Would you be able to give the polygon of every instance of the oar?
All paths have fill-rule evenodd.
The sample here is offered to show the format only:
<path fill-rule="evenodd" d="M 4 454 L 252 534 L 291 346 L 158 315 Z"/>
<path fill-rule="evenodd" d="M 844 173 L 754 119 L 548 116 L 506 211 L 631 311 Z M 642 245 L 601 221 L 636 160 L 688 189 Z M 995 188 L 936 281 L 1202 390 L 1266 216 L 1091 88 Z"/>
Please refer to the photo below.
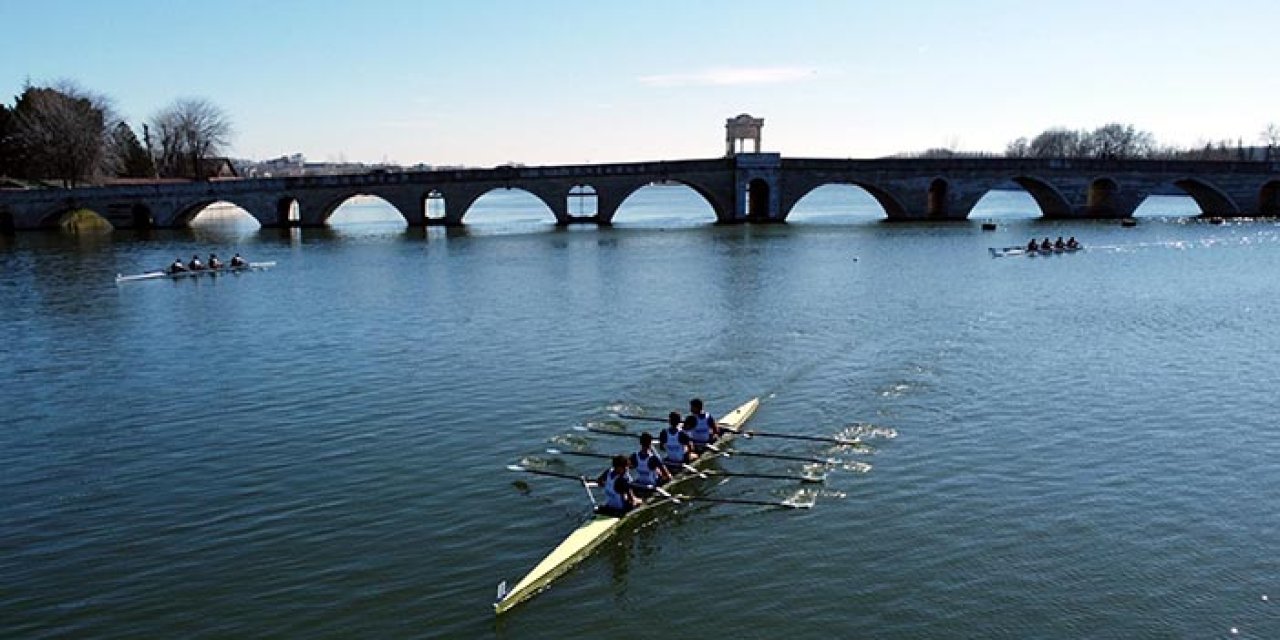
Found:
<path fill-rule="evenodd" d="M 709 471 L 708 474 L 712 476 L 737 477 L 759 479 L 767 479 L 791 481 L 795 481 L 813 484 L 825 482 L 825 474 L 820 476 L 795 475 L 785 474 L 770 474 L 746 472 Z"/>
<path fill-rule="evenodd" d="M 748 438 L 761 437 L 797 440 L 811 441 L 832 443 L 842 445 L 857 445 L 861 444 L 861 439 L 848 439 L 835 437 L 792 434 L 787 434 L 772 432 L 765 432 L 753 430 L 742 430 L 722 425 L 718 425 L 720 428 L 733 433 L 743 435 Z"/>
<path fill-rule="evenodd" d="M 582 431 L 606 435 L 638 438 L 638 434 L 602 429 L 594 427 L 578 425 L 575 425 L 573 428 L 578 431 Z"/>
<path fill-rule="evenodd" d="M 506 466 L 509 471 L 523 472 L 532 474 L 573 480 L 582 482 L 587 485 L 590 482 L 584 476 L 532 468 L 514 464 Z"/>
<path fill-rule="evenodd" d="M 681 468 L 685 471 L 703 478 L 712 477 L 733 477 L 798 481 L 804 483 L 820 483 L 825 482 L 825 474 L 821 476 L 774 474 L 709 470 L 701 470 L 687 464 L 680 464 Z M 607 454 L 603 454 L 587 452 L 567 451 L 552 448 L 545 451 L 550 455 L 563 455 L 607 459 L 613 457 Z"/>
<path fill-rule="evenodd" d="M 551 455 L 563 455 L 583 457 L 605 459 L 610 459 L 614 456 L 608 454 L 574 451 L 566 451 L 558 449 L 550 448 L 545 451 Z"/>
<path fill-rule="evenodd" d="M 838 461 L 830 458 L 821 458 L 797 456 L 732 451 L 726 451 L 708 443 L 707 448 L 729 457 L 752 457 L 803 462 L 818 464 L 838 464 Z M 636 434 L 608 430 L 585 426 L 574 426 L 575 430 L 614 436 L 636 437 Z"/>
<path fill-rule="evenodd" d="M 673 494 L 672 498 L 678 502 L 700 502 L 753 505 L 779 507 L 793 509 L 807 509 L 812 507 L 813 503 L 798 503 L 782 501 L 771 501 L 744 499 L 720 498 L 699 496 L 677 495 Z"/>
<path fill-rule="evenodd" d="M 708 444 L 707 448 L 728 457 L 750 457 L 803 462 L 815 464 L 830 465 L 839 464 L 838 460 L 831 458 L 822 458 L 776 454 L 759 453 L 739 451 L 731 451 L 718 448 L 714 445 Z"/>
<path fill-rule="evenodd" d="M 751 430 L 744 430 L 722 424 L 716 424 L 720 428 L 738 434 L 744 435 L 748 438 L 759 437 L 825 442 L 843 445 L 854 445 L 861 444 L 860 439 L 850 439 L 826 436 L 820 436 L 789 434 Z M 632 415 L 626 414 L 616 414 L 619 418 L 631 420 L 661 422 L 667 422 L 665 418 Z"/>

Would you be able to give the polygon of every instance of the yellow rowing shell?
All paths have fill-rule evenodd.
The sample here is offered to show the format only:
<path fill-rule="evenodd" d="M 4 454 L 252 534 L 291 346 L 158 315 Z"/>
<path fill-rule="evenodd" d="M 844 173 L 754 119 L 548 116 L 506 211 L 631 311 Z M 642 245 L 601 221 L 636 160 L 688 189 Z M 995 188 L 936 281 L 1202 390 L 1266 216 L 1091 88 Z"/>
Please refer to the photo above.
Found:
<path fill-rule="evenodd" d="M 553 581 L 588 556 L 624 522 L 642 512 L 670 501 L 655 493 L 645 503 L 620 517 L 595 514 L 567 537 L 513 587 L 500 595 L 494 606 L 496 614 L 500 614 L 512 608 L 546 588 Z M 759 398 L 753 398 L 716 421 L 721 425 L 738 430 L 755 412 L 759 405 Z M 675 474 L 668 488 L 697 476 L 690 473 Z M 693 466 L 700 467 L 721 455 L 708 451 Z M 726 444 L 734 437 L 732 433 L 722 432 L 720 444 Z"/>

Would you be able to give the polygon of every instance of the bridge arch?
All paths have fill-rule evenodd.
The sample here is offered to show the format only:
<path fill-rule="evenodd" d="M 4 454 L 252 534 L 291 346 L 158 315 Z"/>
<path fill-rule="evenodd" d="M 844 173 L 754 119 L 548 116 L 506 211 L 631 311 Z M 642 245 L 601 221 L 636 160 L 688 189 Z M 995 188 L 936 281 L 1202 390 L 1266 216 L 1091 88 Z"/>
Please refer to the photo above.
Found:
<path fill-rule="evenodd" d="M 796 221 L 801 223 L 820 222 L 831 224 L 842 222 L 850 223 L 869 220 L 880 221 L 885 219 L 886 213 L 879 201 L 865 188 L 849 183 L 828 183 L 814 187 L 797 199 L 785 216 L 788 222 Z"/>
<path fill-rule="evenodd" d="M 534 203 L 540 204 L 545 211 L 553 220 L 558 222 L 556 206 L 545 197 L 535 191 L 519 187 L 494 186 L 464 198 L 458 216 L 458 221 L 463 221 L 468 216 L 472 216 L 472 222 L 476 222 L 477 204 L 481 205 L 478 212 L 482 221 L 491 216 L 498 216 L 500 221 L 534 221 L 527 216 L 520 215 L 537 208 Z M 491 206 L 499 211 L 493 214 L 488 211 Z M 500 202 L 503 196 L 507 196 L 509 201 L 505 203 Z"/>
<path fill-rule="evenodd" d="M 1043 179 L 1028 175 L 1020 175 L 1010 179 L 1027 192 L 1036 203 L 1045 218 L 1065 218 L 1072 215 L 1072 207 L 1068 201 L 1057 188 Z"/>
<path fill-rule="evenodd" d="M 857 188 L 869 195 L 881 208 L 888 219 L 903 219 L 908 217 L 906 206 L 899 198 L 887 190 L 872 183 L 859 180 L 836 180 L 832 181 L 815 183 L 797 194 L 792 202 L 783 204 L 782 219 L 787 219 L 798 204 L 816 191 L 825 187 L 836 186 L 845 186 Z"/>
<path fill-rule="evenodd" d="M 1262 185 L 1259 191 L 1259 202 L 1258 209 L 1259 215 L 1272 217 L 1275 216 L 1280 216 L 1280 180 L 1271 180 Z"/>
<path fill-rule="evenodd" d="M 399 215 L 405 222 L 409 220 L 408 215 L 389 199 L 372 190 L 350 190 L 329 195 L 321 201 L 317 209 L 312 213 L 305 211 L 300 211 L 300 215 L 303 219 L 303 224 L 322 225 L 330 223 L 334 215 L 338 213 L 340 209 L 352 204 L 359 205 L 361 201 L 351 202 L 359 198 L 374 199 L 384 204 Z"/>
<path fill-rule="evenodd" d="M 708 206 L 717 222 L 726 222 L 731 221 L 733 217 L 729 204 L 721 202 L 712 191 L 692 181 L 672 178 L 659 181 L 651 181 L 630 185 L 613 190 L 611 194 L 616 200 L 617 204 L 612 211 L 602 212 L 601 220 L 602 224 L 612 224 L 618 213 L 626 208 L 629 202 L 635 204 L 634 199 L 640 192 L 650 188 L 678 186 L 694 193 Z"/>
<path fill-rule="evenodd" d="M 178 228 L 190 227 L 195 219 L 202 213 L 214 205 L 222 203 L 233 206 L 242 211 L 256 222 L 260 222 L 248 212 L 247 208 L 237 202 L 223 198 L 202 198 L 198 200 L 188 202 L 180 206 L 175 210 L 175 214 L 167 226 Z"/>
<path fill-rule="evenodd" d="M 101 226 L 112 227 L 107 217 L 93 205 L 79 203 L 77 204 L 58 207 L 42 217 L 39 224 L 39 228 L 48 230 L 67 229 L 73 230 L 81 225 L 90 226 Z"/>
<path fill-rule="evenodd" d="M 1194 199 L 1203 215 L 1214 216 L 1237 216 L 1241 213 L 1240 208 L 1229 196 L 1215 186 L 1205 181 L 1194 178 L 1182 178 L 1172 182 L 1175 186 L 1181 189 Z"/>
<path fill-rule="evenodd" d="M 395 202 L 379 193 L 367 191 L 348 192 L 324 201 L 318 212 L 319 224 L 332 224 L 336 221 L 340 224 L 344 222 L 376 222 L 380 223 L 389 222 L 386 218 L 390 217 L 393 221 L 397 215 L 403 221 L 409 221 L 407 213 Z M 305 212 L 300 212 L 301 215 L 309 217 Z M 388 214 L 394 212 L 394 217 Z M 385 207 L 384 211 L 377 210 Z"/>

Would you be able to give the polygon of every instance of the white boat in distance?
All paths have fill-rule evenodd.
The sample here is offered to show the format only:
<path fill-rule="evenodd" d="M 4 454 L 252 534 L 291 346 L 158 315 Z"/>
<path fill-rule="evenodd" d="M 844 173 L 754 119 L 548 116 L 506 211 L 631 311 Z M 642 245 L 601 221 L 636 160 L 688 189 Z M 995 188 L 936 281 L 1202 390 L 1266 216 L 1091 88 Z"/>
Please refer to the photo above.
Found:
<path fill-rule="evenodd" d="M 245 266 L 231 267 L 224 267 L 216 269 L 207 269 L 171 272 L 165 271 L 155 271 L 134 275 L 125 275 L 117 274 L 116 279 L 117 283 L 159 279 L 178 279 L 208 275 L 212 276 L 222 274 L 237 273 L 270 268 L 275 266 L 276 262 L 271 261 L 267 262 L 253 262 Z"/>

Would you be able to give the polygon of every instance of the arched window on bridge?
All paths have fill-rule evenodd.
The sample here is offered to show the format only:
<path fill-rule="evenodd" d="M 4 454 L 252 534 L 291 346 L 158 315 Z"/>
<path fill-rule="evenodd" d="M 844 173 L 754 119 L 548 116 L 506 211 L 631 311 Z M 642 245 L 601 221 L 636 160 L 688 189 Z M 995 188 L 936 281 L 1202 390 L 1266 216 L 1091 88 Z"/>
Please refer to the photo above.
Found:
<path fill-rule="evenodd" d="M 144 204 L 137 203 L 132 206 L 130 214 L 132 225 L 134 229 L 149 229 L 153 227 L 155 223 L 151 210 Z"/>
<path fill-rule="evenodd" d="M 945 179 L 937 178 L 932 181 L 928 189 L 927 200 L 927 208 L 926 212 L 929 217 L 939 217 L 946 216 L 948 212 L 948 206 L 949 184 Z"/>
<path fill-rule="evenodd" d="M 446 200 L 444 194 L 438 190 L 431 190 L 425 197 L 424 207 L 426 218 L 436 220 L 445 220 L 447 213 Z"/>
<path fill-rule="evenodd" d="M 1089 212 L 1106 215 L 1111 213 L 1115 208 L 1115 196 L 1118 190 L 1117 182 L 1109 178 L 1100 178 L 1095 180 L 1089 185 L 1086 202 L 1086 207 Z"/>
<path fill-rule="evenodd" d="M 301 225 L 300 206 L 296 199 L 291 197 L 283 197 L 277 203 L 276 212 L 278 224 L 282 226 L 291 227 Z"/>
<path fill-rule="evenodd" d="M 592 217 L 598 215 L 598 200 L 597 193 L 594 187 L 587 185 L 575 185 L 569 190 L 567 202 L 567 210 L 570 216 L 577 217 Z"/>
<path fill-rule="evenodd" d="M 770 188 L 767 181 L 758 178 L 752 180 L 748 183 L 745 196 L 747 205 L 746 216 L 751 220 L 761 221 L 768 220 L 770 216 Z"/>
<path fill-rule="evenodd" d="M 1259 213 L 1264 216 L 1280 216 L 1280 181 L 1273 180 L 1268 182 L 1261 188 L 1259 198 Z"/>

